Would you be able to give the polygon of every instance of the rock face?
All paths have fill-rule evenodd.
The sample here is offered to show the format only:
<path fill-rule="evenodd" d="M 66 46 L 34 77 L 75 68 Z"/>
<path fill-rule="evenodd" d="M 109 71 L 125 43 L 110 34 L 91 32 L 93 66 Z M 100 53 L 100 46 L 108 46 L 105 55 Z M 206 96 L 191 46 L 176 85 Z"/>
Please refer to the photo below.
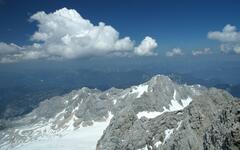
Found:
<path fill-rule="evenodd" d="M 215 89 L 203 90 L 199 96 L 192 96 L 193 101 L 185 108 L 181 110 L 170 112 L 166 112 L 153 118 L 142 117 L 139 120 L 136 116 L 134 111 L 130 110 L 126 110 L 120 113 L 118 117 L 113 118 L 110 124 L 99 141 L 97 149 L 136 149 L 164 149 L 189 150 L 210 149 L 208 150 L 217 149 L 215 150 L 224 149 L 239 149 L 240 124 L 239 115 L 240 107 L 239 102 L 235 102 L 232 97 L 225 92 Z"/>
<path fill-rule="evenodd" d="M 200 150 L 239 149 L 240 145 L 240 102 L 225 91 L 212 88 L 208 89 L 199 85 L 180 85 L 172 81 L 167 76 L 157 75 L 147 82 L 140 85 L 131 87 L 126 89 L 119 89 L 113 88 L 103 92 L 93 89 L 83 88 L 60 97 L 54 97 L 48 100 L 43 101 L 35 110 L 25 116 L 8 121 L 4 120 L 0 121 L 0 149 L 32 149 L 36 148 L 49 149 L 75 149 L 87 150 L 91 149 L 104 150 L 112 150 L 125 149 L 133 150 L 137 149 L 160 150 Z M 68 142 L 64 143 L 66 137 L 73 137 Z M 50 140 L 54 142 L 45 142 Z M 49 144 L 54 143 L 54 145 Z"/>
<path fill-rule="evenodd" d="M 209 126 L 204 134 L 204 149 L 208 150 L 209 149 L 214 149 L 235 150 L 239 150 L 240 148 L 240 103 L 234 103 L 233 101 L 232 105 L 229 105 L 222 110 L 215 119 L 210 126 Z"/>

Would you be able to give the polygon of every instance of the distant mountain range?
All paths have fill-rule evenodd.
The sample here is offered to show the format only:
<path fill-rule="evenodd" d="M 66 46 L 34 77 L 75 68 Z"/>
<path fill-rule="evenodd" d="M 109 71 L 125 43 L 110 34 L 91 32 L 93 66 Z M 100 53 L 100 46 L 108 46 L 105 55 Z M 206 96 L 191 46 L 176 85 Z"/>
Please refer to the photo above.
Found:
<path fill-rule="evenodd" d="M 147 82 L 127 88 L 121 89 L 113 88 L 103 91 L 96 89 L 82 88 L 71 92 L 62 96 L 58 96 L 42 101 L 39 105 L 28 114 L 14 118 L 8 119 L 2 119 L 0 122 L 0 149 L 28 150 L 37 149 L 60 149 L 76 150 L 74 149 L 89 150 L 93 149 L 102 150 L 126 149 L 133 150 L 166 150 L 173 149 L 185 150 L 200 149 L 209 150 L 230 149 L 237 150 L 240 146 L 240 103 L 239 99 L 234 97 L 224 90 L 213 88 L 207 88 L 201 85 L 188 85 L 177 82 L 177 76 L 172 75 L 171 77 L 176 79 L 176 81 L 171 80 L 168 76 L 156 75 Z"/>

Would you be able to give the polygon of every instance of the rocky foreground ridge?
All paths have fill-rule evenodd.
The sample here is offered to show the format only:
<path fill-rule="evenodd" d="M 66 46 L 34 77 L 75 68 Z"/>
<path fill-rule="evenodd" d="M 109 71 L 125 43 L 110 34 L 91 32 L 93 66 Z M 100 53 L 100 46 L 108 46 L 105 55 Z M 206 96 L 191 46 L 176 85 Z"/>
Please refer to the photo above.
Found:
<path fill-rule="evenodd" d="M 137 149 L 144 150 L 236 150 L 240 149 L 240 103 L 239 99 L 232 97 L 228 92 L 214 88 L 209 89 L 199 85 L 181 85 L 176 83 L 166 76 L 161 75 L 157 75 L 147 82 L 142 84 L 125 89 L 120 89 L 112 88 L 103 92 L 96 89 L 83 88 L 62 96 L 58 96 L 41 102 L 39 106 L 30 113 L 22 117 L 0 121 L 0 149 L 18 149 L 30 150 L 39 149 L 48 149 L 89 150 L 93 149 L 102 150 L 133 150 Z"/>

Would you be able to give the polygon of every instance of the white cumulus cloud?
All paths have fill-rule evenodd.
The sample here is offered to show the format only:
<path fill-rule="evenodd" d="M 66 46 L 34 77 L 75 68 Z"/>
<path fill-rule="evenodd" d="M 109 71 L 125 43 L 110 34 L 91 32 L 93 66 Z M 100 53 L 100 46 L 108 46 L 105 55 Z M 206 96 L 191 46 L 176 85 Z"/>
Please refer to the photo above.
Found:
<path fill-rule="evenodd" d="M 220 42 L 221 42 L 220 48 L 221 50 L 222 51 L 226 53 L 232 51 L 236 52 L 234 53 L 240 54 L 239 48 L 240 46 L 240 32 L 238 32 L 236 26 L 233 26 L 229 24 L 228 24 L 221 30 L 223 31 L 212 31 L 208 33 L 208 38 L 212 40 L 216 40 Z"/>
<path fill-rule="evenodd" d="M 88 20 L 82 17 L 76 10 L 72 9 L 63 8 L 51 13 L 47 13 L 43 11 L 38 12 L 32 15 L 30 18 L 31 21 L 36 21 L 38 29 L 31 37 L 32 45 L 23 46 L 17 53 L 10 54 L 3 56 L 2 55 L 0 59 L 5 60 L 0 62 L 7 62 L 30 59 L 49 58 L 62 58 L 69 59 L 82 57 L 89 56 L 96 56 L 116 54 L 133 54 L 143 56 L 156 54 L 152 51 L 158 46 L 156 42 L 153 38 L 146 36 L 139 46 L 135 46 L 135 42 L 128 37 L 121 37 L 118 31 L 111 26 L 101 22 L 96 25 L 93 24 Z M 0 53 L 4 51 L 13 52 L 19 50 L 19 48 L 15 49 L 13 44 L 0 43 Z"/>
<path fill-rule="evenodd" d="M 170 57 L 177 56 L 181 56 L 185 54 L 183 52 L 182 49 L 178 48 L 174 48 L 171 50 L 166 52 L 166 56 Z"/>
<path fill-rule="evenodd" d="M 136 54 L 142 56 L 146 56 L 155 55 L 157 54 L 152 51 L 157 47 L 157 45 L 156 41 L 152 38 L 148 36 L 147 37 L 146 36 L 142 42 L 141 42 L 139 46 L 135 47 L 134 52 Z"/>

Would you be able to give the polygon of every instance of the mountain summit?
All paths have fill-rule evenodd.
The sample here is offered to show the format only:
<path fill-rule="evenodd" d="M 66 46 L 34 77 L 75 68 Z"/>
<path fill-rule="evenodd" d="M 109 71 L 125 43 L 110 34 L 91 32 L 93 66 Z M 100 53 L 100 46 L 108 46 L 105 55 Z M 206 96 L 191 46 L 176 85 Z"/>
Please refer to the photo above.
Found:
<path fill-rule="evenodd" d="M 127 149 L 132 150 L 139 149 L 158 150 L 156 149 L 165 150 L 173 149 L 180 150 L 201 150 L 238 149 L 240 146 L 240 106 L 239 99 L 232 97 L 228 92 L 214 88 L 209 89 L 199 85 L 181 85 L 176 83 L 166 76 L 161 75 L 157 75 L 147 82 L 142 84 L 125 89 L 120 89 L 112 88 L 103 92 L 96 89 L 83 88 L 62 96 L 57 96 L 41 102 L 37 108 L 27 115 L 9 120 L 1 120 L 0 124 L 1 128 L 0 133 L 0 148 L 4 150 L 10 149 L 22 150 L 45 149 L 60 149 L 76 150 L 74 149 L 89 150 L 93 149 L 102 150 Z"/>

